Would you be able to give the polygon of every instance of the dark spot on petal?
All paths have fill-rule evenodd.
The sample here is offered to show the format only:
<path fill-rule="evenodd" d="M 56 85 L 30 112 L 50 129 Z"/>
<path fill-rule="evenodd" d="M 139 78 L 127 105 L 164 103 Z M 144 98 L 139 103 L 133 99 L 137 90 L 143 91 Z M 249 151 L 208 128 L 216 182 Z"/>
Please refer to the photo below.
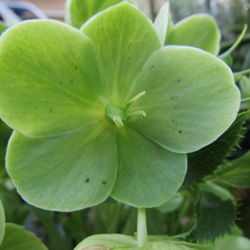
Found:
<path fill-rule="evenodd" d="M 102 181 L 102 184 L 106 185 L 108 183 L 106 181 Z"/>
<path fill-rule="evenodd" d="M 78 68 L 78 66 L 74 66 L 74 69 L 77 70 Z"/>
<path fill-rule="evenodd" d="M 177 79 L 177 83 L 181 83 L 181 79 Z"/>
<path fill-rule="evenodd" d="M 171 119 L 172 122 L 175 123 L 175 120 Z"/>
<path fill-rule="evenodd" d="M 64 83 L 61 81 L 59 81 L 59 84 L 62 85 Z"/>
<path fill-rule="evenodd" d="M 74 81 L 72 80 L 69 82 L 72 84 L 74 84 Z"/>
<path fill-rule="evenodd" d="M 90 182 L 90 178 L 86 178 L 85 183 L 89 183 Z"/>
<path fill-rule="evenodd" d="M 153 65 L 151 65 L 150 68 L 152 69 L 156 66 Z"/>
<path fill-rule="evenodd" d="M 175 111 L 177 108 L 178 107 L 174 107 Z"/>
<path fill-rule="evenodd" d="M 179 130 L 178 133 L 180 134 L 184 131 L 181 130 Z"/>
<path fill-rule="evenodd" d="M 53 112 L 53 108 L 50 108 L 49 111 L 52 112 Z"/>
<path fill-rule="evenodd" d="M 131 60 L 131 57 L 128 57 L 128 60 Z"/>

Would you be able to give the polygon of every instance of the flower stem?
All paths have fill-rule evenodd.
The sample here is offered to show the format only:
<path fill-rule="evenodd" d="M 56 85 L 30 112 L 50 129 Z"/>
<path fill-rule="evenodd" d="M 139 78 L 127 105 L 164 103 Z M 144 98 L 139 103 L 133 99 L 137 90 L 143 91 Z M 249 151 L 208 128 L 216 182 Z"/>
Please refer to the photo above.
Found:
<path fill-rule="evenodd" d="M 138 246 L 141 247 L 145 245 L 146 245 L 147 241 L 147 232 L 146 215 L 146 209 L 144 208 L 138 208 L 137 226 L 137 238 Z"/>

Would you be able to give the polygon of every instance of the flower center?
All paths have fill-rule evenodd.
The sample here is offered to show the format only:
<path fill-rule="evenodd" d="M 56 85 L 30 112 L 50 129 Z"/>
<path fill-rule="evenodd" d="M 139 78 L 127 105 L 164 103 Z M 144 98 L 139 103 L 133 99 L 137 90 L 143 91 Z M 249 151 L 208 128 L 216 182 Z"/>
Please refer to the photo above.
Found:
<path fill-rule="evenodd" d="M 106 108 L 106 117 L 115 124 L 118 128 L 122 128 L 127 120 L 138 119 L 136 120 L 141 120 L 145 118 L 146 114 L 144 111 L 140 110 L 129 110 L 129 109 L 133 103 L 137 101 L 140 98 L 145 95 L 145 91 L 143 91 L 131 99 L 127 102 L 124 108 L 121 108 L 116 105 L 112 104 L 107 105 Z"/>

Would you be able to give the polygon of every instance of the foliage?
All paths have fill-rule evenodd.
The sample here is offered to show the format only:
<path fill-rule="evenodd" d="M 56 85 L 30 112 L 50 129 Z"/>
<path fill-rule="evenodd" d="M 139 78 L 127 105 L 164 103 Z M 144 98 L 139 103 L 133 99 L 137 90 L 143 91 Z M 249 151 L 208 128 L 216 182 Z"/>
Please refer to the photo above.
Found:
<path fill-rule="evenodd" d="M 244 126 L 246 122 L 250 117 L 250 112 L 246 111 L 239 114 L 237 118 L 228 130 L 219 138 L 215 142 L 200 150 L 189 155 L 189 170 L 186 177 L 186 183 L 190 184 L 194 182 L 201 181 L 202 178 L 210 174 L 226 161 L 226 160 L 239 146 L 240 142 L 243 137 L 245 131 Z"/>

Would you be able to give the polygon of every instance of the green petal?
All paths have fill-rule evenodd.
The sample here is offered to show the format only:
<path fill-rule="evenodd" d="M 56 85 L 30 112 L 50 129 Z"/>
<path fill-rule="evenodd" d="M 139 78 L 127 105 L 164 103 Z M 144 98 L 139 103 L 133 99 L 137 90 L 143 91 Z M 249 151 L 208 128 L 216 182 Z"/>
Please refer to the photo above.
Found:
<path fill-rule="evenodd" d="M 97 13 L 111 6 L 119 3 L 125 0 L 90 0 L 86 1 L 80 0 L 68 0 L 67 2 L 66 15 L 66 21 L 74 26 L 74 27 L 79 28 L 91 17 Z"/>
<path fill-rule="evenodd" d="M 167 242 L 161 241 L 163 242 L 154 242 L 150 243 L 144 247 L 141 248 L 141 250 L 205 250 L 205 248 L 201 248 L 200 246 L 192 244 L 189 245 L 187 242 L 187 244 L 183 243 L 175 242 L 168 241 L 170 242 L 165 241 Z"/>
<path fill-rule="evenodd" d="M 134 237 L 124 235 L 114 234 L 109 234 L 104 235 L 100 234 L 101 235 L 94 235 L 89 237 L 85 239 L 74 248 L 74 250 L 87 250 L 94 249 L 98 250 L 117 249 L 124 249 L 137 250 L 137 242 L 134 238 Z"/>
<path fill-rule="evenodd" d="M 173 27 L 172 31 L 168 35 L 166 39 L 166 43 L 164 44 L 171 45 L 183 45 L 196 47 L 217 55 L 219 51 L 221 35 L 217 24 L 215 20 L 211 16 L 204 14 L 200 14 L 198 15 L 194 15 L 182 20 Z"/>
<path fill-rule="evenodd" d="M 110 131 L 103 132 L 98 128 L 94 128 L 91 126 L 87 128 L 72 134 L 54 138 L 46 139 L 32 139 L 25 137 L 18 133 L 14 133 L 9 144 L 7 155 L 7 170 L 21 196 L 29 203 L 35 206 L 46 209 L 61 211 L 70 211 L 82 209 L 86 207 L 93 206 L 102 202 L 108 197 L 113 187 L 116 174 L 117 161 L 116 144 L 114 135 Z"/>
<path fill-rule="evenodd" d="M 66 25 L 56 21 L 44 20 L 37 21 L 28 21 L 17 25 L 5 32 L 0 39 L 0 66 L 1 70 L 0 81 L 0 114 L 3 119 L 8 125 L 24 134 L 32 137 L 36 137 L 57 135 L 83 127 L 87 123 L 97 119 L 102 115 L 99 110 L 94 101 L 98 94 L 100 80 L 94 54 L 89 39 L 80 32 Z"/>
<path fill-rule="evenodd" d="M 6 232 L 5 237 L 3 242 L 0 246 L 0 250 L 48 250 L 46 246 L 42 243 L 43 242 L 32 233 L 27 231 L 23 228 L 20 226 L 14 224 L 8 223 L 6 226 Z"/>
<path fill-rule="evenodd" d="M 3 206 L 1 200 L 0 201 L 0 246 L 4 237 L 5 231 L 5 215 Z"/>
<path fill-rule="evenodd" d="M 86 23 L 82 28 L 83 32 L 92 39 L 97 54 L 99 59 L 99 64 L 102 75 L 102 82 L 106 91 L 107 96 L 113 104 L 118 104 L 115 102 L 121 102 L 120 100 L 128 96 L 131 90 L 134 86 L 138 75 L 143 66 L 151 54 L 161 46 L 158 36 L 152 24 L 147 17 L 142 14 L 137 8 L 130 4 L 125 2 L 108 9 L 99 14 Z"/>
<path fill-rule="evenodd" d="M 240 236 L 234 235 L 226 235 L 226 236 L 215 241 L 215 243 L 212 247 L 207 249 L 208 250 L 246 250 L 250 250 L 250 241 L 248 238 Z"/>
<path fill-rule="evenodd" d="M 154 25 L 157 32 L 159 36 L 161 43 L 164 45 L 166 37 L 166 35 L 168 31 L 169 22 L 171 22 L 170 17 L 169 4 L 168 0 L 161 8 L 154 22 Z"/>
<path fill-rule="evenodd" d="M 144 110 L 147 115 L 143 121 L 130 124 L 145 135 L 164 147 L 172 151 L 182 153 L 186 153 L 195 151 L 209 144 L 219 137 L 232 123 L 236 117 L 240 103 L 240 94 L 238 88 L 235 86 L 232 72 L 223 62 L 214 56 L 201 50 L 189 47 L 173 46 L 167 46 L 154 54 L 146 64 L 132 96 L 144 90 L 146 94 L 143 98 L 139 99 L 134 107 L 135 110 Z"/>
<path fill-rule="evenodd" d="M 168 200 L 172 198 L 182 184 L 186 173 L 186 154 L 176 154 L 162 148 L 153 142 L 145 138 L 130 128 L 125 129 L 120 129 L 120 134 L 118 137 L 118 149 L 119 163 L 117 179 L 112 193 L 112 197 L 119 201 L 138 207 L 153 207 L 161 205 Z"/>

